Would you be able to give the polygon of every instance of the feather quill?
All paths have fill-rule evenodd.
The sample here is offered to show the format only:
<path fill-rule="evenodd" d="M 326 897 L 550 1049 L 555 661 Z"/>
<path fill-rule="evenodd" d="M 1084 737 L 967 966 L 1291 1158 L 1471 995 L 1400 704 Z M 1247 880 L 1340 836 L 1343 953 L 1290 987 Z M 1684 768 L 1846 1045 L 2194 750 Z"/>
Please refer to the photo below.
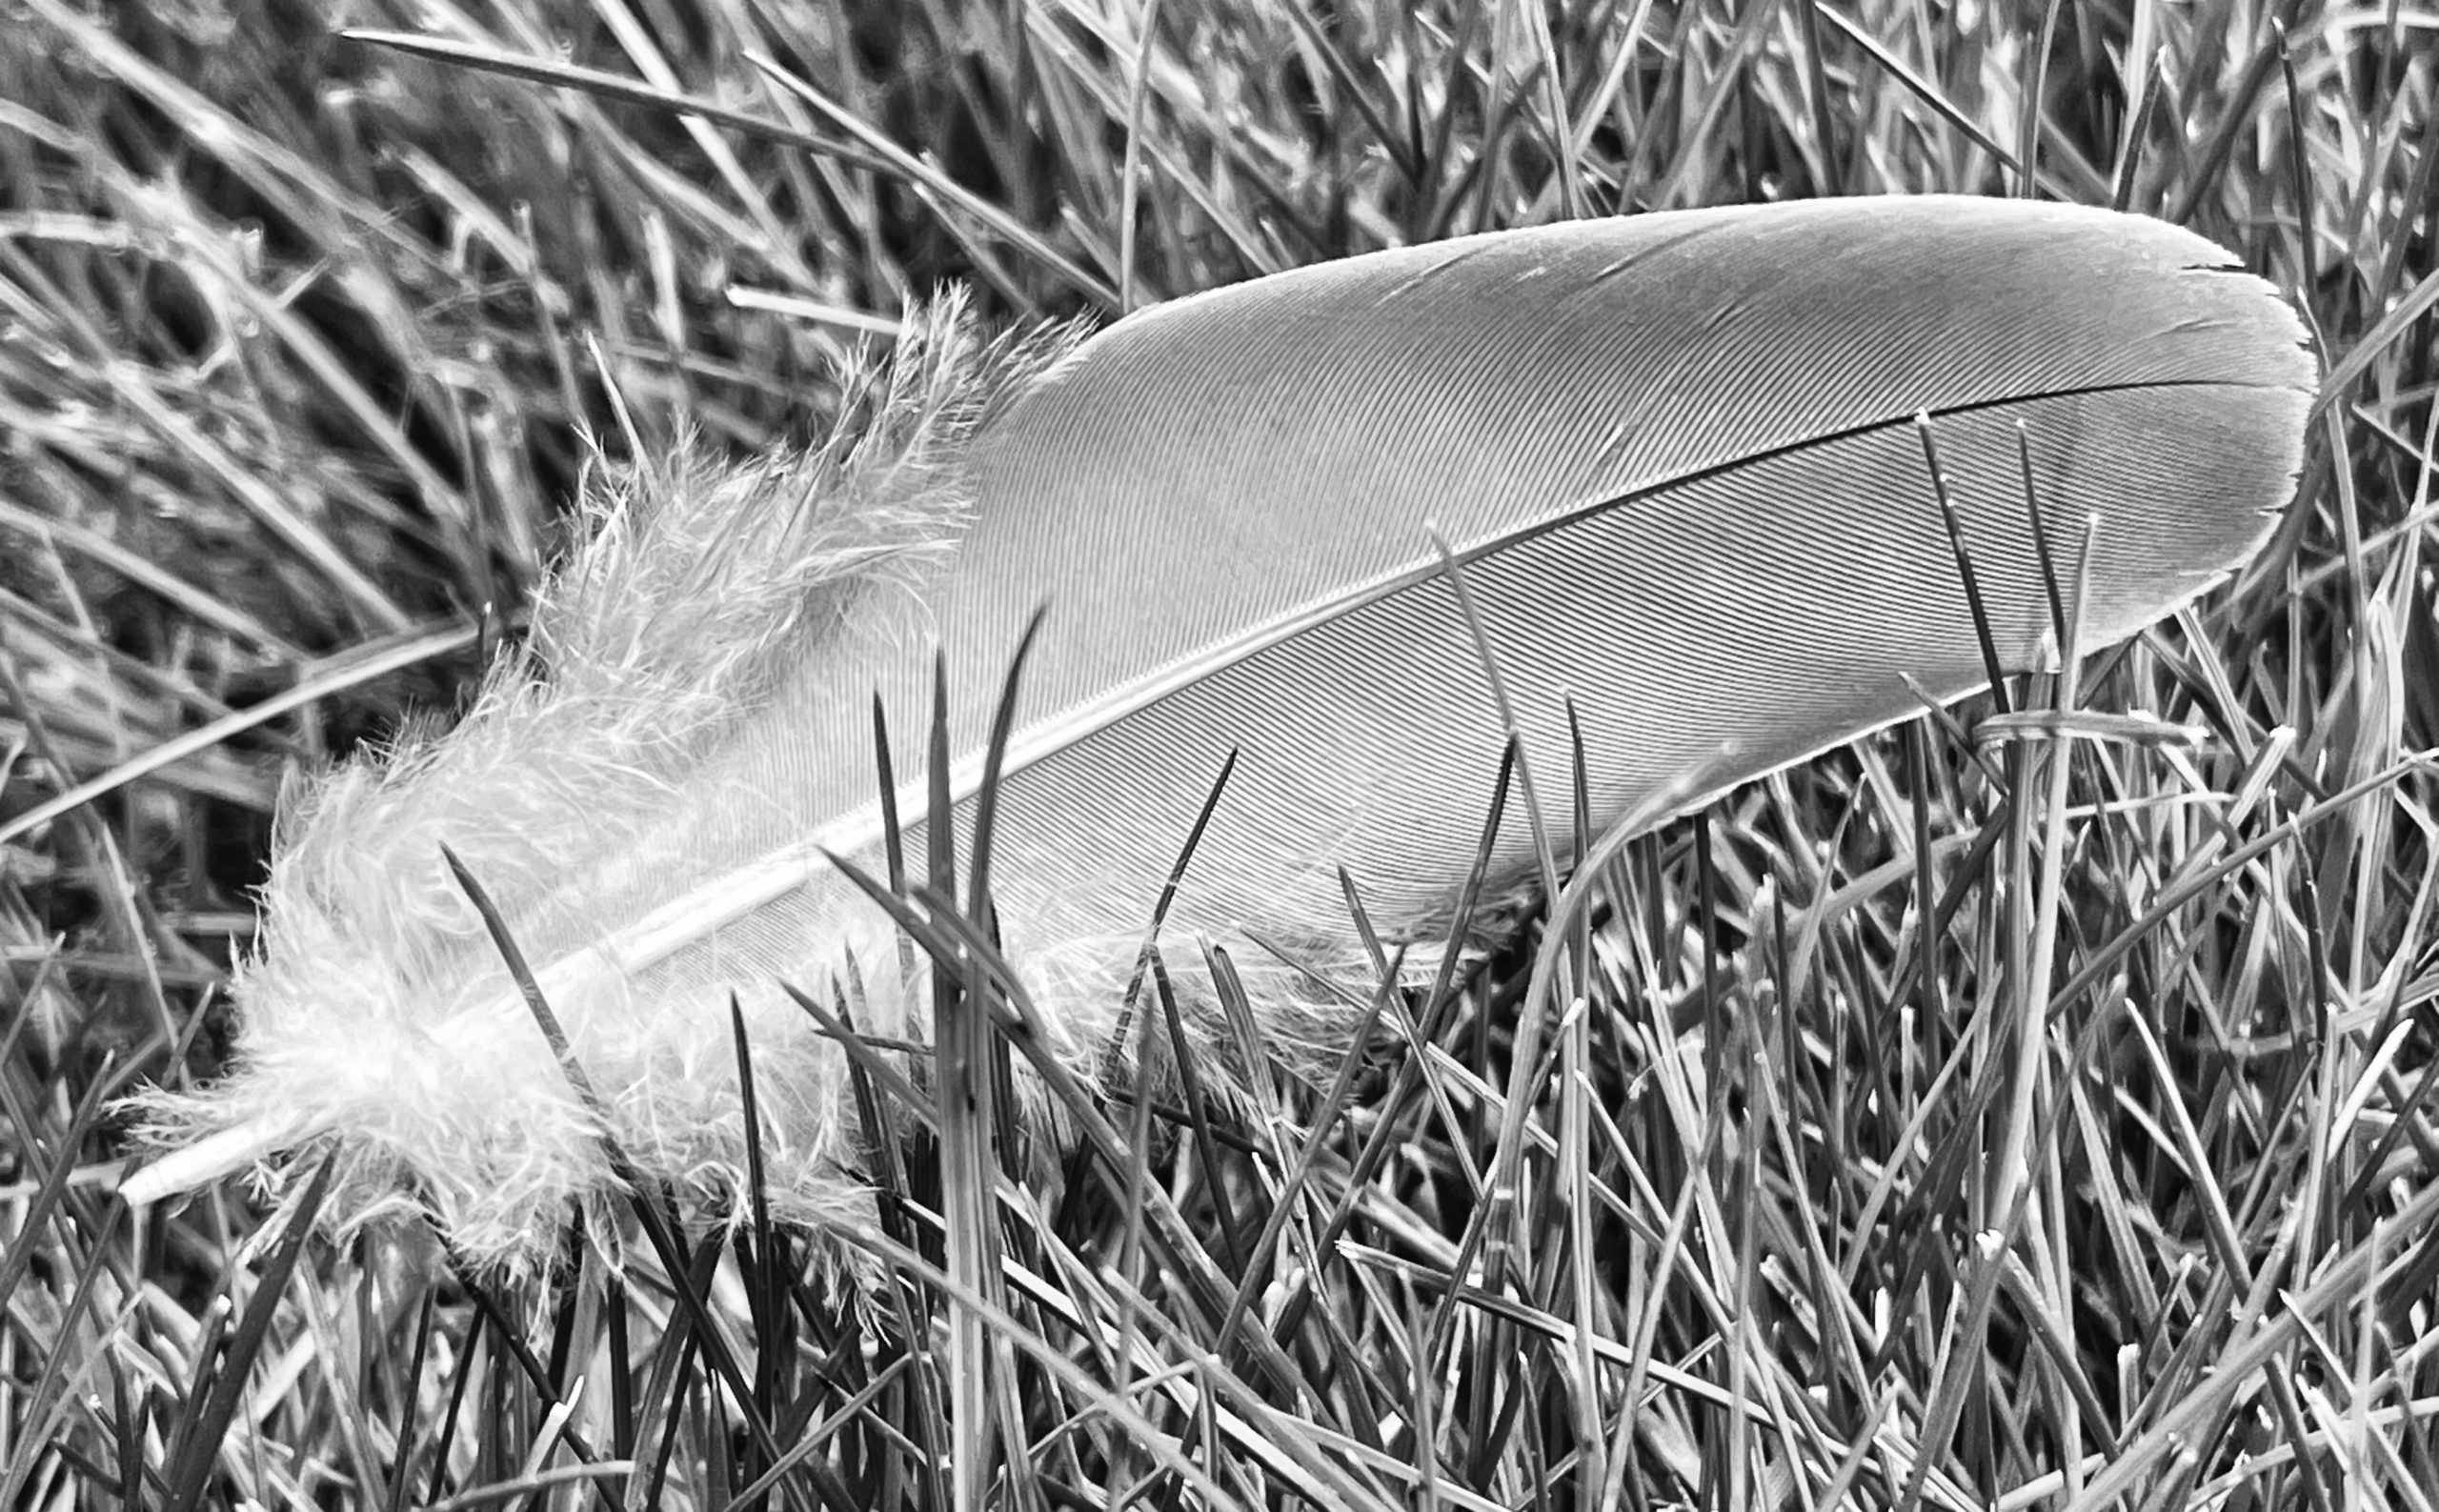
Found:
<path fill-rule="evenodd" d="M 2022 423 L 2051 539 L 2078 540 L 2097 515 L 2085 643 L 2117 640 L 2204 592 L 2257 549 L 2293 488 L 2315 371 L 2298 319 L 2224 250 L 2167 224 L 2066 206 L 1932 198 L 1827 202 L 1571 223 L 1378 253 L 1175 301 L 1101 332 L 984 343 L 948 301 L 919 320 L 825 447 L 730 469 L 688 454 L 637 466 L 595 503 L 590 537 L 542 595 L 530 648 L 506 659 L 454 731 L 419 730 L 312 785 L 283 818 L 258 951 L 240 972 L 237 1070 L 202 1094 L 151 1099 L 153 1137 L 173 1152 L 128 1182 L 140 1200 L 306 1143 L 336 1142 L 344 1217 L 420 1207 L 477 1261 L 521 1266 L 544 1253 L 566 1204 L 611 1183 L 595 1136 L 440 856 L 450 846 L 498 900 L 637 1165 L 727 1217 L 746 1161 L 726 1004 L 737 994 L 753 1035 L 773 1213 L 805 1222 L 857 1220 L 860 1139 L 843 1059 L 778 986 L 821 993 L 853 961 L 878 1037 L 928 1034 L 889 922 L 825 857 L 882 870 L 870 700 L 889 709 L 901 813 L 920 814 L 934 648 L 948 664 L 953 788 L 966 818 L 1008 656 L 1039 608 L 996 828 L 995 888 L 1005 945 L 1059 1054 L 1087 1074 L 1102 1066 L 1156 897 L 1224 759 L 1239 759 L 1165 929 L 1177 982 L 1225 1063 L 1195 938 L 1231 944 L 1277 1052 L 1306 1062 L 1339 1054 L 1371 977 L 1337 879 L 1351 874 L 1376 924 L 1421 964 L 1446 940 L 1507 731 L 1434 536 L 1456 557 L 1534 759 L 1565 770 L 1571 698 L 1588 755 L 1588 830 L 1646 827 L 1744 781 L 1972 689 L 1985 665 L 1913 424 L 1930 414 L 2002 661 L 2019 671 L 2055 657 L 2016 450 Z M 1522 819 L 1500 838 L 1494 879 L 1522 893 L 1534 870 Z"/>

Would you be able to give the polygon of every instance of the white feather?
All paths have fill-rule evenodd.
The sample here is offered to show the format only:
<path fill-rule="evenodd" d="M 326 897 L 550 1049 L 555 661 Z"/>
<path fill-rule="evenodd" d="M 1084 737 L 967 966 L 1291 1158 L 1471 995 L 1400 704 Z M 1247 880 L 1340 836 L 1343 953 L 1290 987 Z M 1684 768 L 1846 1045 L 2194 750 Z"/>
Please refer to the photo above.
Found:
<path fill-rule="evenodd" d="M 2292 312 L 2209 243 L 2156 222 L 2019 201 L 1850 201 L 1561 225 L 1359 258 L 1179 301 L 1084 340 L 982 347 L 948 307 L 925 319 L 824 449 L 727 471 L 689 454 L 640 470 L 596 506 L 594 535 L 545 595 L 531 652 L 507 662 L 454 733 L 418 735 L 325 778 L 282 825 L 259 956 L 242 974 L 239 1070 L 202 1097 L 155 1101 L 164 1139 L 214 1139 L 130 1183 L 141 1196 L 306 1138 L 337 1141 L 344 1219 L 419 1205 L 481 1261 L 534 1260 L 568 1201 L 607 1188 L 596 1138 L 439 857 L 446 842 L 493 891 L 638 1164 L 726 1216 L 745 1162 L 725 1003 L 736 992 L 754 1033 L 775 1210 L 814 1223 L 859 1215 L 859 1140 L 841 1059 L 778 985 L 820 993 L 852 958 L 872 994 L 872 1033 L 923 1037 L 890 924 L 824 857 L 881 869 L 869 701 L 888 706 L 904 815 L 919 815 L 934 645 L 948 655 L 956 795 L 969 811 L 993 701 L 1024 624 L 1042 608 L 996 830 L 996 895 L 1006 945 L 1061 1055 L 1088 1075 L 1101 1065 L 1155 897 L 1223 759 L 1240 755 L 1167 936 L 1231 943 L 1279 1054 L 1314 1062 L 1342 1052 L 1349 1016 L 1317 981 L 1368 985 L 1337 879 L 1350 871 L 1376 922 L 1428 961 L 1472 858 L 1505 731 L 1431 534 L 1453 545 L 1541 766 L 1564 771 L 1570 698 L 1590 753 L 1591 828 L 1647 825 L 1740 781 L 1852 738 L 1976 685 L 1983 664 L 1912 421 L 1929 412 L 1968 529 L 2001 655 L 2014 669 L 2041 661 L 2050 618 L 2016 461 L 2021 421 L 2056 539 L 2101 514 L 2086 643 L 2117 639 L 2200 594 L 2255 551 L 2293 486 L 2313 371 Z M 1502 836 L 1496 882 L 1529 881 L 1530 841 L 1520 817 Z M 1190 1008 L 1209 1003 L 1190 948 L 1171 952 Z"/>

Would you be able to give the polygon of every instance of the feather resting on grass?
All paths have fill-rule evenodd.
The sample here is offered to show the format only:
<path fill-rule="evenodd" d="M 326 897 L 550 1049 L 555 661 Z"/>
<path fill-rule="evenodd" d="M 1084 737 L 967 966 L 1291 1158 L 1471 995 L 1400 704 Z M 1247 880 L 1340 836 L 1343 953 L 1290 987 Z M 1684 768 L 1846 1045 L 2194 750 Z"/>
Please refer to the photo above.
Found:
<path fill-rule="evenodd" d="M 1567 700 L 1582 718 L 1593 831 L 1649 825 L 1736 785 L 1983 683 L 1982 652 L 1914 424 L 1926 412 L 1967 534 L 1999 659 L 2018 671 L 2055 655 L 2017 449 L 2021 422 L 2050 539 L 2077 543 L 2097 514 L 2084 644 L 2117 640 L 2206 590 L 2257 549 L 2293 488 L 2314 373 L 2295 316 L 2220 248 L 2160 222 L 2023 201 L 1847 200 L 1563 224 L 1359 257 L 1173 302 L 1085 340 L 981 345 L 948 305 L 924 317 L 823 449 L 732 469 L 688 454 L 634 469 L 537 611 L 533 649 L 500 668 L 466 719 L 322 778 L 283 822 L 258 955 L 241 972 L 238 1070 L 215 1089 L 152 1103 L 164 1142 L 204 1139 L 130 1182 L 144 1197 L 291 1147 L 336 1141 L 343 1216 L 421 1206 L 475 1260 L 518 1264 L 543 1253 L 568 1202 L 612 1182 L 592 1125 L 441 858 L 447 844 L 496 899 L 637 1166 L 727 1216 L 746 1164 L 726 1003 L 737 994 L 753 1037 L 773 1210 L 800 1221 L 857 1220 L 861 1141 L 843 1058 L 778 984 L 825 999 L 852 958 L 874 1036 L 922 1038 L 930 1027 L 890 924 L 824 855 L 884 873 L 870 703 L 887 706 L 909 857 L 918 857 L 934 647 L 945 651 L 959 814 L 966 819 L 1010 655 L 1038 608 L 995 829 L 994 889 L 1004 944 L 1060 1056 L 1088 1077 L 1102 1066 L 1159 888 L 1228 754 L 1239 757 L 1161 937 L 1186 1007 L 1215 1025 L 1198 938 L 1228 945 L 1278 1054 L 1307 1064 L 1340 1053 L 1373 977 L 1338 880 L 1343 866 L 1381 933 L 1431 958 L 1472 861 L 1507 730 L 1438 542 L 1454 555 L 1537 768 L 1568 770 Z M 1492 879 L 1518 897 L 1535 873 L 1529 826 L 1511 812 Z M 1564 782 L 1542 783 L 1549 834 L 1572 834 Z"/>

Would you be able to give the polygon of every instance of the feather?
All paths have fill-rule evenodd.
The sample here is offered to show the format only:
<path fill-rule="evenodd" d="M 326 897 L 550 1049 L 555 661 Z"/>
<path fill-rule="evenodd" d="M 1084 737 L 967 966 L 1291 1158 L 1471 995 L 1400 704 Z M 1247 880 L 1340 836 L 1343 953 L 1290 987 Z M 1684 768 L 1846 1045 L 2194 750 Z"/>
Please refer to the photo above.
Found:
<path fill-rule="evenodd" d="M 128 1183 L 143 1199 L 295 1145 L 335 1143 L 346 1216 L 421 1207 L 478 1261 L 526 1264 L 547 1247 L 567 1202 L 609 1187 L 596 1136 L 441 857 L 449 845 L 496 898 L 637 1165 L 726 1217 L 746 1163 L 726 1004 L 738 994 L 753 1034 L 773 1211 L 802 1222 L 857 1222 L 860 1139 L 842 1058 L 779 988 L 821 994 L 851 963 L 869 995 L 867 1033 L 921 1039 L 929 1030 L 888 919 L 826 857 L 883 871 L 871 702 L 887 707 L 902 814 L 921 814 L 934 648 L 946 656 L 954 793 L 968 813 L 1009 657 L 1038 609 L 995 830 L 994 883 L 1004 944 L 1058 1055 L 1088 1074 L 1101 1066 L 1159 889 L 1224 760 L 1239 757 L 1164 930 L 1172 969 L 1226 1074 L 1198 938 L 1230 946 L 1275 1053 L 1308 1064 L 1340 1055 L 1372 975 L 1339 882 L 1343 866 L 1376 925 L 1422 963 L 1446 943 L 1508 731 L 1439 543 L 1458 564 L 1530 760 L 1566 771 L 1570 699 L 1588 753 L 1589 830 L 1637 829 L 1984 682 L 1984 660 L 1914 422 L 1927 413 L 1971 547 L 1997 655 L 2012 671 L 2056 656 L 2017 452 L 2021 423 L 2050 539 L 2078 542 L 2097 515 L 2083 644 L 2115 641 L 2203 593 L 2256 551 L 2293 489 L 2315 372 L 2297 318 L 2221 248 L 2167 224 L 2066 206 L 1932 198 L 1855 200 L 1578 222 L 1386 252 L 1177 300 L 1099 333 L 981 342 L 949 301 L 920 320 L 825 447 L 727 470 L 690 454 L 637 466 L 595 506 L 591 537 L 541 597 L 531 647 L 504 662 L 454 732 L 419 731 L 312 785 L 282 821 L 258 952 L 241 969 L 236 1072 L 212 1089 L 151 1100 L 154 1139 L 179 1149 Z M 1522 897 L 1536 870 L 1521 817 L 1500 837 L 1493 879 Z M 1543 793 L 1550 835 L 1574 834 L 1568 795 Z"/>

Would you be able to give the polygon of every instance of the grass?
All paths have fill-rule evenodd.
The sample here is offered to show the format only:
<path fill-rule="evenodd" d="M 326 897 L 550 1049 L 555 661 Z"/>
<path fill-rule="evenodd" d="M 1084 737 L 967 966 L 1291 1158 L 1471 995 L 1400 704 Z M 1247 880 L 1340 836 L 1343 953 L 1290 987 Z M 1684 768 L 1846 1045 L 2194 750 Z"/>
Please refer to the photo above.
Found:
<path fill-rule="evenodd" d="M 0 1506 L 929 1506 L 2338 1507 L 2439 1505 L 2439 1205 L 2429 752 L 2439 742 L 2429 563 L 2439 22 L 2402 7 L 2108 4 L 1941 8 L 1917 0 L 1520 5 L 1116 4 L 354 4 L 338 24 L 447 39 L 456 58 L 342 35 L 318 9 L 254 0 L 119 8 L 18 0 L 0 40 Z M 1188 291 L 1384 245 L 1580 214 L 1839 192 L 2026 191 L 2187 223 L 2290 290 L 2318 333 L 2328 373 L 2300 503 L 2245 583 L 2086 671 L 2082 702 L 2215 727 L 2202 750 L 2115 738 L 2057 744 L 1967 707 L 1754 786 L 1632 848 L 1529 1119 L 1501 1117 L 1529 945 L 1430 998 L 1379 1003 L 1384 1048 L 1328 1088 L 1274 1080 L 1252 1120 L 1069 1089 L 1083 1149 L 1059 1194 L 963 1182 L 955 1244 L 918 1220 L 941 1176 L 1016 1160 L 1008 1133 L 953 1119 L 878 1153 L 888 1284 L 856 1306 L 805 1272 L 799 1239 L 763 1224 L 708 1242 L 639 1200 L 647 1259 L 522 1290 L 458 1276 L 412 1230 L 341 1248 L 308 1238 L 317 1182 L 256 1202 L 232 1186 L 137 1223 L 115 1200 L 114 1096 L 212 1072 L 282 776 L 456 697 L 563 539 L 590 433 L 661 447 L 686 424 L 742 451 L 812 431 L 841 360 L 937 283 L 963 280 L 994 319 L 1114 313 Z M 2020 1034 L 2038 1037 L 2019 1210 L 1987 1206 Z M 1022 1036 L 956 1001 L 969 1076 L 1024 1057 Z M 922 1124 L 930 1100 L 875 1058 L 869 1099 Z"/>

